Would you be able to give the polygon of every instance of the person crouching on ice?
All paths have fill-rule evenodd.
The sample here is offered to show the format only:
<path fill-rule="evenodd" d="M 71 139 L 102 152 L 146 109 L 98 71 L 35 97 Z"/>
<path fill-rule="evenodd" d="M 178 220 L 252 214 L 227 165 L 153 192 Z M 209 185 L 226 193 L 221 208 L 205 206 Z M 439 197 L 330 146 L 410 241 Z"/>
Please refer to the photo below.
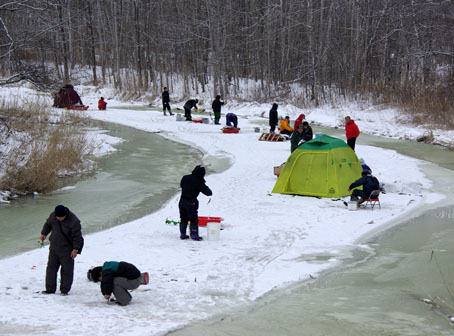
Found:
<path fill-rule="evenodd" d="M 112 303 L 116 303 L 122 306 L 128 305 L 132 299 L 132 297 L 128 290 L 132 290 L 137 288 L 142 284 L 148 284 L 148 273 L 141 274 L 141 272 L 132 264 L 123 261 L 119 262 L 115 261 L 106 261 L 102 266 L 98 266 L 91 269 L 87 272 L 87 277 L 90 281 L 97 282 L 101 281 L 101 292 L 105 299 Z M 115 298 L 111 298 L 112 292 Z M 143 278 L 145 274 L 146 279 Z"/>
<path fill-rule="evenodd" d="M 228 113 L 226 116 L 226 126 L 230 128 L 232 128 L 232 127 L 236 129 L 238 125 L 238 120 L 237 116 L 233 113 Z"/>
<path fill-rule="evenodd" d="M 199 203 L 197 199 L 200 192 L 201 192 L 207 196 L 211 196 L 212 192 L 209 187 L 205 183 L 204 177 L 205 175 L 205 168 L 199 165 L 194 168 L 194 169 L 190 175 L 184 175 L 180 183 L 182 190 L 181 197 L 179 202 L 180 222 L 180 240 L 188 239 L 189 237 L 186 233 L 188 222 L 190 220 L 190 235 L 191 239 L 198 241 L 202 240 L 198 233 L 198 209 Z"/>
<path fill-rule="evenodd" d="M 100 97 L 102 98 L 98 101 L 98 109 L 101 110 L 106 110 L 107 102 L 105 102 L 104 97 Z"/>

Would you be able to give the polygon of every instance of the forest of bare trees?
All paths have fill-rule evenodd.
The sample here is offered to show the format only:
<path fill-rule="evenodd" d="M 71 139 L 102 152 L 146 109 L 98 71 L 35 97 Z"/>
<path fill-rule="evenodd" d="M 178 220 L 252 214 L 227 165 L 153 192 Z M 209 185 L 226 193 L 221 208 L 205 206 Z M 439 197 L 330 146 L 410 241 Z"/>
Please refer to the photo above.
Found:
<path fill-rule="evenodd" d="M 204 91 L 209 80 L 214 83 L 214 92 L 235 97 L 241 79 L 250 79 L 259 83 L 264 100 L 275 98 L 276 92 L 282 93 L 289 84 L 299 83 L 306 91 L 306 99 L 299 104 L 307 106 L 329 102 L 331 94 L 356 97 L 372 97 L 379 103 L 415 104 L 421 108 L 452 111 L 454 86 L 454 3 L 450 0 L 3 0 L 0 6 L 0 60 L 3 83 L 24 79 L 44 82 L 47 77 L 57 79 L 60 84 L 70 81 L 76 68 L 81 65 L 91 67 L 91 82 L 97 86 L 109 82 L 121 90 L 125 84 L 120 73 L 127 71 L 133 79 L 134 90 L 147 91 L 151 83 L 159 83 L 158 88 L 171 82 L 171 77 L 178 75 L 183 78 L 185 89 L 198 84 Z"/>

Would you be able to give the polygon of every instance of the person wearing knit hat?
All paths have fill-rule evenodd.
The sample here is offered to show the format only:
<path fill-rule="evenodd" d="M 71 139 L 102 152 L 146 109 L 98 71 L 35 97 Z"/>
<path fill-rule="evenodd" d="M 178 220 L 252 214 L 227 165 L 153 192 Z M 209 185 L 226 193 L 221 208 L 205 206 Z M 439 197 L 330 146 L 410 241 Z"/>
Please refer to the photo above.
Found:
<path fill-rule="evenodd" d="M 101 292 L 105 299 L 110 303 L 115 303 L 123 306 L 129 304 L 132 299 L 132 297 L 129 291 L 138 288 L 139 286 L 148 284 L 148 272 L 141 273 L 133 264 L 122 261 L 106 261 L 102 266 L 98 266 L 88 270 L 87 275 L 88 280 L 95 282 L 101 282 Z M 115 298 L 111 298 L 112 293 Z"/>
<path fill-rule="evenodd" d="M 74 260 L 81 251 L 83 246 L 83 240 L 80 221 L 75 214 L 71 212 L 68 208 L 63 205 L 57 205 L 46 221 L 41 231 L 40 241 L 43 243 L 49 233 L 52 233 L 49 239 L 50 245 L 46 273 L 45 284 L 46 290 L 41 293 L 46 294 L 52 294 L 56 292 L 57 286 L 57 276 L 59 269 L 61 277 L 60 290 L 62 296 L 67 295 L 71 289 L 73 281 L 74 265 Z"/>

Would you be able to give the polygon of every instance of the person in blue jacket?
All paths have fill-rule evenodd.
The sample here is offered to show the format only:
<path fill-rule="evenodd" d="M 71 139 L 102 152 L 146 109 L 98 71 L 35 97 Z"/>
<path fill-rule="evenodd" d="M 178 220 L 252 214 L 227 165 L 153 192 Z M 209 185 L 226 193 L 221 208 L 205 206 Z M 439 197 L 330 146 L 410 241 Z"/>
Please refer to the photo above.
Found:
<path fill-rule="evenodd" d="M 115 261 L 106 261 L 102 266 L 98 266 L 91 269 L 87 272 L 87 276 L 90 281 L 97 282 L 101 281 L 101 291 L 104 298 L 110 302 L 113 302 L 123 306 L 129 304 L 132 299 L 132 297 L 128 290 L 132 290 L 138 288 L 142 283 L 142 275 L 139 269 L 132 264 L 123 261 L 119 262 Z M 112 300 L 111 298 L 112 293 L 116 297 Z"/>
<path fill-rule="evenodd" d="M 232 127 L 232 122 L 234 128 L 237 128 L 238 124 L 238 119 L 236 115 L 237 114 L 232 113 L 228 113 L 226 116 L 226 124 L 228 127 Z"/>
<path fill-rule="evenodd" d="M 380 189 L 380 185 L 378 179 L 371 174 L 370 170 L 363 170 L 361 178 L 352 183 L 349 187 L 348 191 L 353 190 L 351 197 L 351 201 L 356 201 L 359 205 L 365 201 L 363 200 L 369 198 L 372 191 Z M 354 188 L 358 187 L 363 185 L 363 190 L 355 189 Z"/>

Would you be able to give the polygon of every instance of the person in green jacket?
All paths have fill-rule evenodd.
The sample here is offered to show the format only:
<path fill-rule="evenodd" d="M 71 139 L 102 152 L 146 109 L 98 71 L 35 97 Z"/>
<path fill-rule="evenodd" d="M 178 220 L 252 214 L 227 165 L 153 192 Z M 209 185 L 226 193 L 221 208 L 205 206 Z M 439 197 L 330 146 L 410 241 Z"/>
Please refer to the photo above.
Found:
<path fill-rule="evenodd" d="M 309 125 L 308 122 L 304 121 L 302 125 L 298 125 L 295 132 L 292 133 L 291 140 L 291 152 L 292 152 L 302 144 L 307 141 L 311 140 L 313 137 L 313 133 L 312 129 Z"/>

